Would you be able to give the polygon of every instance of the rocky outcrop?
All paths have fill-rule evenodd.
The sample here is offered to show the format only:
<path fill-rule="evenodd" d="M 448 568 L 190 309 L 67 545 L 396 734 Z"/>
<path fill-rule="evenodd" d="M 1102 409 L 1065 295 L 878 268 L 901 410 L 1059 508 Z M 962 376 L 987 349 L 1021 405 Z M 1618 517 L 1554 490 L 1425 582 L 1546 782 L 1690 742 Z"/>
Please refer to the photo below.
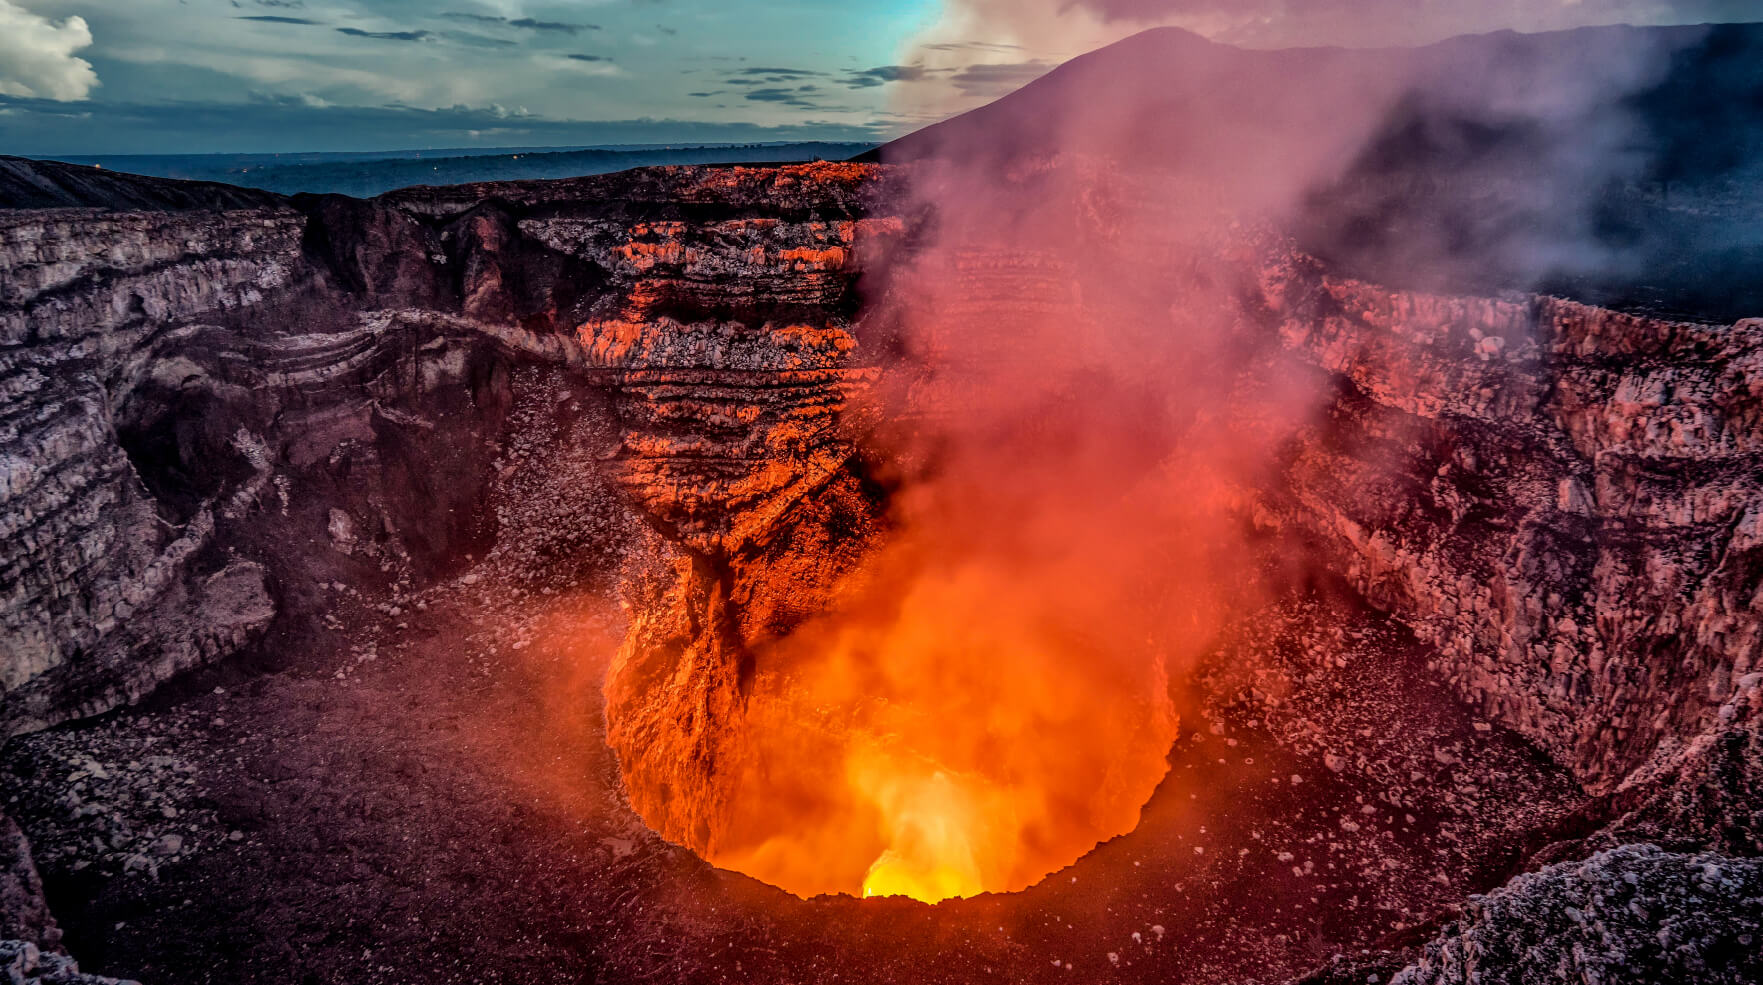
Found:
<path fill-rule="evenodd" d="M 291 497 L 307 482 L 332 482 L 358 465 L 357 498 L 396 501 L 400 507 L 436 505 L 398 488 L 387 468 L 414 455 L 412 410 L 434 414 L 452 391 L 487 393 L 488 349 L 443 339 L 424 350 L 419 339 L 362 315 L 371 304 L 433 303 L 445 282 L 413 233 L 413 219 L 376 212 L 342 218 L 322 200 L 306 214 L 282 202 L 268 208 L 144 212 L 94 208 L 0 211 L 0 255 L 9 274 L 1 301 L 0 502 L 4 504 L 0 622 L 0 721 L 9 735 L 130 702 L 181 671 L 241 649 L 276 618 L 276 579 L 289 564 L 285 535 L 301 521 Z M 353 240 L 323 233 L 341 224 L 357 234 Z M 448 493 L 471 496 L 469 482 Z"/>
<path fill-rule="evenodd" d="M 1553 982 L 1593 985 L 1649 985 L 1656 982 L 1745 983 L 1763 978 L 1763 951 L 1756 946 L 1763 929 L 1763 863 L 1711 854 L 1673 854 L 1651 846 L 1627 846 L 1603 852 L 1582 863 L 1563 863 L 1516 879 L 1506 887 L 1468 902 L 1461 917 L 1424 947 L 1419 960 L 1393 977 L 1392 985 Z"/>
<path fill-rule="evenodd" d="M 1399 294 L 1319 276 L 1285 288 L 1282 329 L 1289 344 L 1337 381 L 1341 391 L 1323 427 L 1296 448 L 1289 471 L 1288 515 L 1318 535 L 1335 569 L 1439 649 L 1437 669 L 1486 711 L 1521 730 L 1592 782 L 1609 788 L 1652 757 L 1672 755 L 1750 706 L 1763 645 L 1763 526 L 1763 402 L 1763 323 L 1712 326 L 1635 317 L 1552 299 L 1505 302 Z"/>
<path fill-rule="evenodd" d="M 13 821 L 4 814 L 0 814 L 0 940 L 28 941 L 38 946 L 52 949 L 58 946 L 61 935 L 42 896 L 42 885 L 31 852 L 29 841 Z"/>
<path fill-rule="evenodd" d="M 1683 850 L 1710 848 L 1737 856 L 1763 857 L 1763 804 L 1755 794 L 1763 787 L 1763 728 L 1758 727 L 1763 706 L 1756 681 L 1748 679 L 1714 715 L 1715 725 L 1683 745 L 1679 752 L 1662 757 L 1625 778 L 1608 799 L 1606 814 L 1615 818 L 1587 842 L 1591 848 L 1644 840 Z"/>
<path fill-rule="evenodd" d="M 101 976 L 81 974 L 75 961 L 64 954 L 44 951 L 31 942 L 18 940 L 0 940 L 0 974 L 4 975 L 5 985 L 139 985 L 135 983 Z"/>
<path fill-rule="evenodd" d="M 209 545 L 217 519 L 247 508 L 266 490 L 251 481 L 260 447 L 245 426 L 206 415 L 197 391 L 177 422 L 147 433 L 119 407 L 138 391 L 137 378 L 166 380 L 175 389 L 202 375 L 198 364 L 180 357 L 201 328 L 176 324 L 198 313 L 223 313 L 253 306 L 294 278 L 302 223 L 292 211 L 102 214 L 83 211 L 11 212 L 0 231 L 0 251 L 10 275 L 0 306 L 0 372 L 6 381 L 0 393 L 0 501 L 5 504 L 0 554 L 6 603 L 0 609 L 0 636 L 7 659 L 0 666 L 0 692 L 7 733 L 97 711 L 138 696 L 160 679 L 238 646 L 267 623 L 272 613 L 261 567 L 217 558 L 191 565 Z M 152 494 L 146 477 L 184 488 Z M 229 462 L 235 482 L 222 483 Z"/>
<path fill-rule="evenodd" d="M 835 413 L 865 374 L 851 365 L 858 254 L 899 234 L 898 223 L 863 218 L 887 183 L 877 167 L 825 164 L 790 168 L 666 169 L 556 183 L 412 191 L 372 204 L 337 197 L 205 196 L 201 187 L 9 160 L 0 216 L 0 263 L 10 272 L 0 302 L 0 446 L 4 446 L 0 718 L 9 734 L 131 702 L 171 675 L 245 647 L 275 619 L 298 618 L 317 568 L 353 565 L 378 577 L 419 578 L 489 540 L 480 503 L 508 404 L 507 366 L 522 359 L 556 363 L 611 391 L 627 435 L 611 467 L 661 524 L 708 552 L 751 538 L 807 492 L 825 485 L 851 452 Z"/>

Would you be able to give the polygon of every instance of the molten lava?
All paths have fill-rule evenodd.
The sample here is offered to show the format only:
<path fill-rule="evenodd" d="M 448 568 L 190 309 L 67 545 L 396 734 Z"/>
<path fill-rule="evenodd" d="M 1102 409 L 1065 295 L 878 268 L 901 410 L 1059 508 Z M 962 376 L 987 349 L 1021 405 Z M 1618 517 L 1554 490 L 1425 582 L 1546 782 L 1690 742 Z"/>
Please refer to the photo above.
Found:
<path fill-rule="evenodd" d="M 1096 559 L 1079 550 L 1051 556 L 1004 558 L 977 548 L 953 562 L 925 552 L 909 538 L 868 569 L 869 582 L 837 608 L 757 654 L 757 675 L 747 701 L 741 755 L 725 822 L 712 832 L 706 858 L 804 896 L 833 891 L 865 896 L 906 896 L 927 902 L 1026 888 L 1108 839 L 1133 830 L 1142 807 L 1164 775 L 1177 724 L 1163 661 L 1133 619 L 1121 619 L 1110 591 L 1087 591 L 1077 573 Z"/>

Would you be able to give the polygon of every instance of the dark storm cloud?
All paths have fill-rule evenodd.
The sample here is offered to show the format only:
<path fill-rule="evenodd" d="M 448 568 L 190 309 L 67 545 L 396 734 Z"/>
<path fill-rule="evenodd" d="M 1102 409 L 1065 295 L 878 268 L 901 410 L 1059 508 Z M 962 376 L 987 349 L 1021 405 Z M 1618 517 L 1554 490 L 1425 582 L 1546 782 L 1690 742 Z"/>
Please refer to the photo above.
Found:
<path fill-rule="evenodd" d="M 280 15 L 241 15 L 234 18 L 239 20 L 260 22 L 301 25 L 317 25 L 321 22 L 306 18 Z"/>
<path fill-rule="evenodd" d="M 764 76 L 788 79 L 823 77 L 829 73 L 819 71 L 787 68 L 753 67 L 737 70 L 734 74 L 738 76 Z"/>
<path fill-rule="evenodd" d="M 880 137 L 879 127 L 813 122 L 773 127 L 744 122 L 713 123 L 660 119 L 583 121 L 523 115 L 491 107 L 420 108 L 397 105 L 367 107 L 324 105 L 293 97 L 265 95 L 246 102 L 80 103 L 77 108 L 50 100 L 0 96 L 0 144 L 10 152 L 34 156 L 149 153 L 257 152 L 287 150 L 345 150 L 523 145 L 580 146 L 625 143 L 729 143 L 808 140 L 867 141 Z M 813 108 L 796 95 L 785 93 L 806 108 Z"/>
<path fill-rule="evenodd" d="M 795 108 L 814 109 L 821 107 L 804 97 L 804 93 L 819 91 L 817 86 L 808 85 L 791 88 L 768 88 L 756 89 L 746 93 L 745 98 L 750 101 L 774 103 Z"/>
<path fill-rule="evenodd" d="M 348 27 L 341 27 L 336 29 L 340 33 L 348 36 L 368 39 L 407 42 L 417 42 L 429 40 L 436 36 L 431 32 L 425 30 L 405 31 L 370 31 Z"/>
<path fill-rule="evenodd" d="M 584 62 L 611 62 L 610 58 L 606 56 L 590 54 L 579 54 L 573 53 L 565 55 L 566 58 L 577 61 Z"/>
<path fill-rule="evenodd" d="M 890 82 L 903 82 L 920 81 L 930 74 L 928 70 L 922 66 L 888 65 L 849 73 L 841 82 L 848 87 L 856 89 L 877 87 Z"/>
<path fill-rule="evenodd" d="M 602 26 L 595 24 L 584 24 L 537 20 L 529 17 L 511 19 L 501 16 L 456 12 L 445 12 L 440 15 L 450 19 L 544 32 L 562 33 L 574 35 L 582 31 L 600 31 Z"/>

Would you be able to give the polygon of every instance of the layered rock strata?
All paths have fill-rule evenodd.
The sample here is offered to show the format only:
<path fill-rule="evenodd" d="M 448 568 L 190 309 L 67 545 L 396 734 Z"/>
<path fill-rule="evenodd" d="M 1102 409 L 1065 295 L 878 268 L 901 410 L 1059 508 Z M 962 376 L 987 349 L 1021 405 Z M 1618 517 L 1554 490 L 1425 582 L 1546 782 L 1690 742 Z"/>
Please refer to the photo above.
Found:
<path fill-rule="evenodd" d="M 317 244 L 328 216 L 321 205 L 311 216 L 285 206 L 267 209 L 160 212 L 73 209 L 0 212 L 0 244 L 10 276 L 0 306 L 3 450 L 0 639 L 0 720 L 9 734 L 131 702 L 171 675 L 239 650 L 274 620 L 276 567 L 268 528 L 294 528 L 289 497 L 300 481 L 341 477 L 349 459 L 372 459 L 356 486 L 371 497 L 402 499 L 385 468 L 400 450 L 406 412 L 449 390 L 469 390 L 486 363 L 444 340 L 434 347 L 357 317 L 362 301 L 432 299 L 428 286 L 391 283 L 365 265 L 387 257 L 419 272 L 432 265 L 427 254 L 395 239 L 371 245 Z"/>
<path fill-rule="evenodd" d="M 1652 758 L 1680 753 L 1708 733 L 1741 725 L 1756 704 L 1763 640 L 1763 322 L 1718 326 L 1655 320 L 1547 298 L 1501 301 L 1396 294 L 1365 284 L 1312 275 L 1286 285 L 1280 312 L 1284 337 L 1340 388 L 1325 425 L 1295 447 L 1283 496 L 1286 515 L 1319 537 L 1335 569 L 1439 649 L 1437 669 L 1486 712 L 1525 733 L 1596 786 L 1607 789 Z"/>
<path fill-rule="evenodd" d="M 887 186 L 881 168 L 832 165 L 775 169 L 665 169 L 569 182 L 411 192 L 375 204 L 333 197 L 289 199 L 7 159 L 0 225 L 0 258 L 8 272 L 0 302 L 3 547 L 0 551 L 0 721 L 11 734 L 130 702 L 177 672 L 240 650 L 290 607 L 313 616 L 303 582 L 338 564 L 391 579 L 423 577 L 490 538 L 478 509 L 508 403 L 506 366 L 517 359 L 558 363 L 613 391 L 629 429 L 625 454 L 612 466 L 660 522 L 706 552 L 751 536 L 838 469 L 850 450 L 828 422 L 863 372 L 847 367 L 858 250 L 899 228 L 861 218 Z"/>

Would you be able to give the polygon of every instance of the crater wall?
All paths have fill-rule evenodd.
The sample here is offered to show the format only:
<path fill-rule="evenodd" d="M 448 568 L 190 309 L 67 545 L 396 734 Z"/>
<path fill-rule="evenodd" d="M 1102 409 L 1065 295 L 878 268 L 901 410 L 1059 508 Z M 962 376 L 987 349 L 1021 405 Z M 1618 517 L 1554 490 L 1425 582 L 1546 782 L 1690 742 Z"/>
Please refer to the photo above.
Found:
<path fill-rule="evenodd" d="M 893 251 L 911 251 L 923 216 L 900 213 L 901 169 L 823 163 L 779 168 L 663 168 L 575 181 L 408 190 L 368 203 L 326 198 L 152 202 L 60 175 L 60 207 L 0 210 L 4 446 L 0 717 L 14 733 L 131 702 L 179 670 L 240 651 L 301 602 L 299 565 L 250 530 L 298 531 L 325 552 L 356 536 L 375 546 L 346 557 L 392 578 L 426 578 L 489 537 L 473 510 L 506 408 L 506 365 L 519 359 L 557 363 L 610 392 L 626 440 L 608 467 L 672 547 L 632 569 L 633 626 L 612 689 L 631 715 L 612 734 L 629 767 L 681 713 L 738 717 L 744 639 L 783 632 L 817 607 L 885 526 L 887 492 L 863 457 L 867 421 L 852 404 L 892 359 L 885 327 L 865 319 Z M 1613 790 L 1636 769 L 1671 772 L 1753 716 L 1759 687 L 1761 324 L 1712 326 L 1627 315 L 1548 298 L 1493 300 L 1415 295 L 1333 277 L 1295 252 L 1257 253 L 1251 331 L 1270 333 L 1332 393 L 1324 412 L 1289 447 L 1282 482 L 1250 492 L 1245 510 L 1260 524 L 1308 537 L 1332 569 L 1438 649 L 1435 670 L 1491 716 L 1520 730 L 1596 787 Z M 671 785 L 716 763 L 712 741 L 686 738 L 653 782 Z M 1019 295 L 1059 288 L 1043 276 L 1007 288 Z"/>

